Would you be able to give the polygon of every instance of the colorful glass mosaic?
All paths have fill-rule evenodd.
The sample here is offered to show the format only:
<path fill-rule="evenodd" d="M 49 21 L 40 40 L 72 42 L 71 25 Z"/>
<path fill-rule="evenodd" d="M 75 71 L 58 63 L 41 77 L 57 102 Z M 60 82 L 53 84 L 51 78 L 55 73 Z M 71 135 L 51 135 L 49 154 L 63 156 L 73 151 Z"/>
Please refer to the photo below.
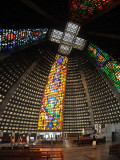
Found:
<path fill-rule="evenodd" d="M 52 131 L 60 131 L 62 130 L 63 120 L 63 110 L 65 93 L 66 79 L 67 71 L 67 67 L 68 59 L 66 56 L 62 56 L 57 54 L 54 62 L 51 68 L 50 74 L 49 74 L 47 83 L 44 91 L 44 95 L 42 99 L 41 109 L 40 110 L 38 124 L 38 130 L 47 131 L 51 130 Z"/>
<path fill-rule="evenodd" d="M 114 3 L 112 1 L 114 0 L 72 0 L 71 3 L 70 19 L 71 19 L 80 23 L 81 23 L 85 20 L 89 18 L 90 18 L 91 14 L 93 16 L 94 14 L 95 16 L 97 12 L 102 10 L 106 8 L 109 4 L 109 8 L 110 7 L 109 3 L 110 4 Z"/>
<path fill-rule="evenodd" d="M 34 42 L 42 39 L 45 38 L 48 31 L 48 29 L 47 28 L 43 29 L 42 28 L 38 29 L 0 29 L 0 51 L 10 50 L 16 47 L 20 47 L 19 46 Z"/>
<path fill-rule="evenodd" d="M 120 92 L 120 63 L 117 61 L 112 57 L 108 54 L 106 53 L 102 50 L 93 44 L 91 43 L 88 47 L 88 52 L 93 59 L 96 60 L 97 65 L 101 68 L 101 70 L 105 72 L 109 78 L 113 83 L 117 90 Z"/>

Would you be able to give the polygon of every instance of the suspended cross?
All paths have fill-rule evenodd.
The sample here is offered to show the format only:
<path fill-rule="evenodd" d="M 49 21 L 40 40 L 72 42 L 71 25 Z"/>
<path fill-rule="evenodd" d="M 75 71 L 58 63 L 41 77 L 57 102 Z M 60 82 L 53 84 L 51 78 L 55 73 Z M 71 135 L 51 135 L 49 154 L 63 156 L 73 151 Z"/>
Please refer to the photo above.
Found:
<path fill-rule="evenodd" d="M 80 29 L 80 26 L 72 22 L 68 22 L 66 26 L 65 31 L 63 32 L 53 29 L 50 36 L 50 40 L 55 42 L 60 43 L 58 50 L 58 52 L 64 55 L 67 55 L 67 57 L 70 53 L 72 49 L 73 48 L 80 49 L 78 50 L 83 50 L 85 46 L 86 42 L 87 41 L 83 39 L 78 37 L 77 36 Z"/>

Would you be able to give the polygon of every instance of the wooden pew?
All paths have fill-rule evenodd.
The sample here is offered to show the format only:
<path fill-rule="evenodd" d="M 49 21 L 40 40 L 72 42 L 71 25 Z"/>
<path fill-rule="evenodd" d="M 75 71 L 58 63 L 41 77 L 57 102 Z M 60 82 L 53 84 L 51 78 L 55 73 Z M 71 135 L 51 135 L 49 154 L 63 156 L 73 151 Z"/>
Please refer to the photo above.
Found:
<path fill-rule="evenodd" d="M 45 160 L 51 159 L 51 160 L 53 159 L 54 160 L 54 158 L 58 158 L 62 160 L 63 158 L 63 152 L 61 151 L 46 151 L 30 150 L 1 150 L 0 155 L 0 159 L 3 160 L 38 160 L 42 159 L 40 160 L 47 159 Z"/>

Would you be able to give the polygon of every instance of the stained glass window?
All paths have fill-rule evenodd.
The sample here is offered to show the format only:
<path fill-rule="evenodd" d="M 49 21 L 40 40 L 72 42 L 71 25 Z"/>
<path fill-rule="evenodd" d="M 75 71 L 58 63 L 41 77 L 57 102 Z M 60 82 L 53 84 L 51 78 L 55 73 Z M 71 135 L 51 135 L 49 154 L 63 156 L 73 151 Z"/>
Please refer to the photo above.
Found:
<path fill-rule="evenodd" d="M 70 32 L 74 34 L 76 34 L 79 30 L 79 26 L 76 24 L 70 22 L 67 24 L 66 31 L 66 32 Z"/>
<path fill-rule="evenodd" d="M 105 10 L 107 7 L 107 5 L 109 9 L 111 5 L 112 7 L 112 3 L 114 3 L 113 0 L 72 0 L 71 3 L 70 10 L 71 8 L 70 14 L 71 12 L 70 18 L 73 20 L 81 23 L 82 21 L 88 19 L 91 15 L 93 16 L 94 14 L 95 16 L 98 11 Z"/>
<path fill-rule="evenodd" d="M 49 74 L 47 83 L 44 91 L 44 95 L 42 99 L 41 109 L 40 110 L 38 124 L 38 130 L 47 131 L 51 130 L 54 131 L 60 131 L 62 130 L 63 120 L 63 111 L 65 92 L 66 79 L 67 71 L 67 67 L 68 59 L 66 56 L 62 56 L 57 54 L 54 62 L 51 68 L 50 74 Z"/>
<path fill-rule="evenodd" d="M 45 38 L 46 34 L 48 30 L 47 28 L 43 29 L 42 28 L 38 29 L 1 29 L 0 32 L 0 51 L 10 50 L 16 47 L 30 43 L 40 40 L 44 38 Z"/>
<path fill-rule="evenodd" d="M 53 41 L 60 43 L 61 37 L 62 39 L 63 32 L 59 31 L 54 29 L 54 31 L 53 29 L 50 37 L 50 40 Z"/>
<path fill-rule="evenodd" d="M 86 40 L 81 38 L 77 37 L 74 44 L 74 48 L 78 49 L 83 50 L 86 44 Z"/>
<path fill-rule="evenodd" d="M 103 70 L 109 78 L 113 83 L 117 90 L 120 92 L 120 63 L 117 61 L 112 57 L 108 54 L 106 53 L 102 50 L 93 44 L 91 43 L 88 47 L 88 52 L 92 58 L 96 60 L 97 65 L 101 68 L 102 72 Z"/>

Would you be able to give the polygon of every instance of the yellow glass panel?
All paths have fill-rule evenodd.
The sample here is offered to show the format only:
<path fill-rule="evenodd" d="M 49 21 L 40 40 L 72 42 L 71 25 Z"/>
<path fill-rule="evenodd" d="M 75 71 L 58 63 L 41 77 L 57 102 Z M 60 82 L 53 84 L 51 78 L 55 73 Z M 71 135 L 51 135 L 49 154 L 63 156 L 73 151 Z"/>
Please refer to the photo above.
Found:
<path fill-rule="evenodd" d="M 57 54 L 54 62 L 51 68 L 50 74 L 49 74 L 47 83 L 44 91 L 44 95 L 42 99 L 41 107 L 39 115 L 38 126 L 38 130 L 47 131 L 51 130 L 54 131 L 62 130 L 63 120 L 63 110 L 65 93 L 66 79 L 67 71 L 67 67 L 68 59 L 66 56 L 62 56 Z"/>

